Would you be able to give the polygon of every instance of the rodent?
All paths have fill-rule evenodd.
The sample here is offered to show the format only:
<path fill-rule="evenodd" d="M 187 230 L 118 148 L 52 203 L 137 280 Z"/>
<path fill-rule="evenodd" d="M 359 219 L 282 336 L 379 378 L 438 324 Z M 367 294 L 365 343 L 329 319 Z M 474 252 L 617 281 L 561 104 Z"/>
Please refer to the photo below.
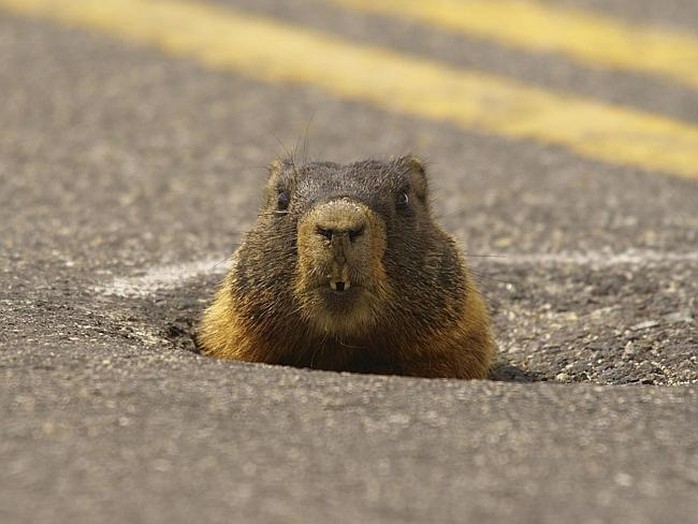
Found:
<path fill-rule="evenodd" d="M 278 160 L 270 165 L 264 200 L 257 220 L 232 257 L 231 268 L 210 306 L 204 311 L 197 339 L 203 353 L 214 357 L 340 371 L 470 379 L 487 377 L 495 346 L 488 309 L 456 243 L 431 217 L 425 162 L 411 155 L 385 161 L 367 160 L 345 165 L 328 162 L 309 162 L 297 165 L 291 160 Z"/>

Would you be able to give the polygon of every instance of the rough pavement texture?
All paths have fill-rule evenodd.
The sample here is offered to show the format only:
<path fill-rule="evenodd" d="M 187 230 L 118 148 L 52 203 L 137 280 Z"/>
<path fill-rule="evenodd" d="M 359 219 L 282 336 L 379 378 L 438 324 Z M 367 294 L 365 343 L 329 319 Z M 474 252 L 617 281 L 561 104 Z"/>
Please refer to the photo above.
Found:
<path fill-rule="evenodd" d="M 314 90 L 267 85 L 83 32 L 0 14 L 0 123 L 0 308 L 0 522 L 328 522 L 690 522 L 698 510 L 695 494 L 698 477 L 696 334 L 698 184 L 582 159 L 554 147 L 481 135 L 337 100 Z M 312 156 L 340 161 L 416 151 L 428 157 L 440 221 L 468 246 L 472 264 L 492 305 L 501 353 L 495 381 L 466 382 L 325 373 L 211 360 L 192 353 L 191 328 L 219 280 L 227 257 L 253 218 L 266 163 L 307 133 Z M 486 45 L 466 46 L 447 36 L 406 40 L 400 22 L 357 15 L 334 16 L 336 10 L 316 7 L 307 25 L 324 24 L 341 34 L 444 60 L 514 75 L 555 88 L 573 90 L 697 122 L 698 100 L 694 93 L 650 79 L 639 84 L 629 75 L 580 71 L 563 62 L 526 55 L 531 68 L 521 67 L 520 57 Z M 680 26 L 695 13 L 678 1 L 652 19 L 651 2 L 609 2 L 615 13 Z M 309 3 L 260 2 L 256 8 L 301 23 Z M 157 276 L 182 272 L 179 282 Z"/>
<path fill-rule="evenodd" d="M 116 355 L 86 347 L 101 354 L 101 359 L 69 366 L 4 370 L 4 381 L 13 391 L 12 403 L 3 402 L 3 450 L 3 522 L 113 522 L 136 521 L 177 522 L 460 522 L 464 521 L 597 522 L 689 522 L 695 512 L 696 456 L 685 452 L 696 444 L 694 435 L 678 433 L 695 414 L 695 391 L 685 388 L 621 388 L 444 381 L 344 375 L 245 365 L 151 350 Z"/>

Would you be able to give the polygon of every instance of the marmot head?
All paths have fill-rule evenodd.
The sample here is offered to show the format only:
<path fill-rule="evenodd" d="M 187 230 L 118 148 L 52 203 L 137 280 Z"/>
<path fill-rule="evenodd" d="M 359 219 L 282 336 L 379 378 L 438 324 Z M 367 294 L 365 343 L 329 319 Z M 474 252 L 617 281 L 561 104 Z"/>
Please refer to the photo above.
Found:
<path fill-rule="evenodd" d="M 396 319 L 407 320 L 402 312 L 410 309 L 409 303 L 441 302 L 431 289 L 435 286 L 462 286 L 459 270 L 447 275 L 433 271 L 436 267 L 457 265 L 455 250 L 443 249 L 443 235 L 430 218 L 427 181 L 423 164 L 416 157 L 408 156 L 389 161 L 364 161 L 346 165 L 324 162 L 313 162 L 301 165 L 282 160 L 272 163 L 258 223 L 246 238 L 239 255 L 235 281 L 239 288 L 252 290 L 246 301 L 253 317 L 274 315 L 291 320 L 296 319 L 321 336 L 335 336 L 347 339 L 370 336 L 384 324 L 395 328 Z M 436 241 L 442 249 L 433 249 Z"/>

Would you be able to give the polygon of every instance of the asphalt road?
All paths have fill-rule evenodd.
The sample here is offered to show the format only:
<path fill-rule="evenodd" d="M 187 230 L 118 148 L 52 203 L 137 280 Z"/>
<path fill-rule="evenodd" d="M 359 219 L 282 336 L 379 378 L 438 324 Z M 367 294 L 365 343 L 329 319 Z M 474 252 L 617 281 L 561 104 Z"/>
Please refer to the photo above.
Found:
<path fill-rule="evenodd" d="M 88 27 L 16 11 L 1 0 L 0 19 L 0 522 L 508 522 L 633 523 L 694 522 L 698 509 L 698 440 L 696 299 L 698 292 L 698 177 L 605 160 L 542 140 L 516 139 L 341 96 L 321 86 L 263 80 Z M 267 163 L 286 150 L 304 150 L 312 157 L 342 161 L 415 152 L 427 158 L 440 222 L 463 242 L 493 311 L 501 354 L 492 380 L 469 382 L 331 373 L 212 360 L 193 352 L 192 327 L 225 270 L 225 261 L 254 217 Z M 333 2 L 214 2 L 313 31 L 322 29 L 346 41 L 384 47 L 454 67 L 486 72 L 549 90 L 657 115 L 686 126 L 698 127 L 698 94 L 694 88 L 657 75 L 583 66 L 556 53 L 541 54 L 447 31 L 418 21 L 357 11 Z M 675 31 L 695 30 L 698 20 L 694 1 L 629 1 L 597 2 L 565 0 L 564 4 L 601 9 L 607 16 Z"/>

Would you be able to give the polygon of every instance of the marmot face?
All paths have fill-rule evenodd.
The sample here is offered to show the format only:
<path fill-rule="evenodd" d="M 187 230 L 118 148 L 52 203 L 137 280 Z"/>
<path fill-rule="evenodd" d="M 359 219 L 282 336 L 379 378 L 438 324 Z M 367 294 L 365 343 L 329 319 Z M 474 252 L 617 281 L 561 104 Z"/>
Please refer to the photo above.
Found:
<path fill-rule="evenodd" d="M 423 231 L 430 222 L 419 219 L 428 214 L 426 180 L 422 167 L 416 159 L 407 157 L 389 163 L 368 161 L 342 166 L 331 163 L 312 163 L 301 166 L 280 162 L 272 164 L 264 212 L 274 220 L 273 229 L 295 236 L 296 253 L 291 284 L 299 315 L 321 336 L 337 336 L 347 339 L 369 337 L 391 309 L 391 305 L 403 299 L 402 282 L 390 273 L 404 274 L 405 256 L 418 256 L 414 249 L 391 245 L 397 242 L 426 247 L 429 243 L 414 237 L 424 235 L 427 239 L 431 231 Z M 391 250 L 402 252 L 401 259 L 393 260 Z"/>

